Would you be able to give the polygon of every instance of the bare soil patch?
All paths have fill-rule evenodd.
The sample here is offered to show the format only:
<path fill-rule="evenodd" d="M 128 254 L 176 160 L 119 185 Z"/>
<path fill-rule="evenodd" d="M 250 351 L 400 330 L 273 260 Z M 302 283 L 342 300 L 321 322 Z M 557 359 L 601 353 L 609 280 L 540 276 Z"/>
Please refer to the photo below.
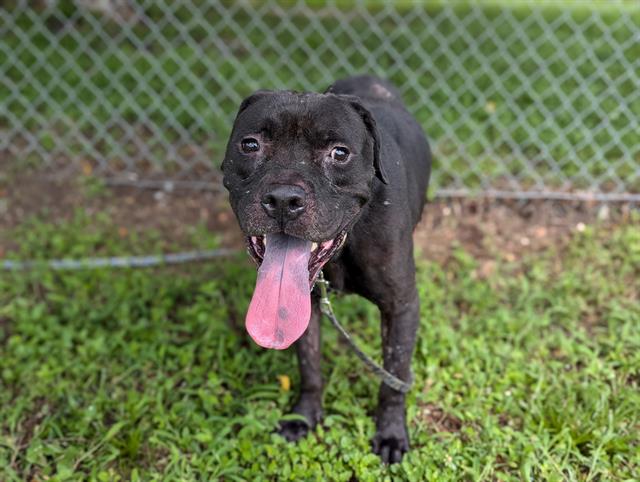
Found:
<path fill-rule="evenodd" d="M 421 421 L 427 424 L 430 430 L 434 432 L 446 432 L 455 433 L 460 431 L 463 426 L 463 421 L 454 415 L 446 413 L 442 408 L 437 405 L 432 403 L 428 403 L 421 407 L 419 415 Z"/>
<path fill-rule="evenodd" d="M 610 225 L 628 221 L 632 207 L 626 204 L 607 204 L 544 200 L 529 201 L 477 199 L 458 200 L 440 200 L 427 205 L 422 221 L 415 230 L 414 238 L 417 247 L 425 258 L 446 263 L 455 248 L 460 247 L 480 261 L 479 275 L 487 277 L 493 270 L 498 260 L 513 262 L 529 255 L 562 245 L 576 232 L 584 230 L 588 224 L 599 223 Z"/>
<path fill-rule="evenodd" d="M 69 181 L 44 181 L 31 173 L 20 173 L 0 180 L 0 258 L 7 251 L 15 248 L 3 234 L 33 216 L 40 216 L 50 220 L 69 219 L 79 207 L 90 213 L 107 212 L 115 222 L 115 228 L 123 232 L 153 229 L 169 242 L 183 249 L 191 249 L 187 230 L 197 224 L 204 224 L 208 230 L 219 234 L 223 246 L 244 249 L 243 238 L 229 205 L 226 193 L 186 189 L 158 190 L 130 187 L 106 187 L 94 178 L 80 175 Z M 476 199 L 451 200 L 436 200 L 428 203 L 414 235 L 417 250 L 423 258 L 446 263 L 455 249 L 461 247 L 480 261 L 479 276 L 488 276 L 500 260 L 512 261 L 563 243 L 575 232 L 594 222 L 613 224 L 626 221 L 631 209 L 630 205 L 558 201 L 523 201 Z"/>

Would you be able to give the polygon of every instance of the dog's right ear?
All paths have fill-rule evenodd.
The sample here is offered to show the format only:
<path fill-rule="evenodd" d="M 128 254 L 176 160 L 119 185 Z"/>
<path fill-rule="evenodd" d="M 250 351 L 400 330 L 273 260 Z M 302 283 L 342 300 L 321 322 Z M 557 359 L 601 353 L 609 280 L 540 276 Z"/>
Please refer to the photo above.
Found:
<path fill-rule="evenodd" d="M 269 90 L 258 90 L 242 101 L 239 108 L 237 115 L 238 115 L 251 105 L 263 98 L 273 94 L 273 91 Z"/>

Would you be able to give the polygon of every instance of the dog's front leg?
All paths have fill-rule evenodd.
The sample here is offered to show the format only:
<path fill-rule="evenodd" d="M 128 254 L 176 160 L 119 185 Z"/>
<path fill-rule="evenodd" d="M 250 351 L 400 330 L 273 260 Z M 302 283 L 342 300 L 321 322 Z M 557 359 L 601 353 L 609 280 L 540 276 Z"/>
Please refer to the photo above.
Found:
<path fill-rule="evenodd" d="M 312 308 L 310 321 L 307 329 L 303 335 L 295 344 L 299 365 L 301 380 L 301 386 L 298 400 L 294 406 L 292 412 L 303 416 L 307 422 L 299 420 L 281 421 L 279 433 L 290 441 L 295 441 L 304 436 L 315 427 L 322 417 L 322 391 L 323 387 L 320 364 L 321 359 L 320 346 L 320 320 L 321 316 L 319 298 L 315 290 L 312 294 Z"/>
<path fill-rule="evenodd" d="M 411 377 L 411 360 L 413 353 L 419 321 L 419 301 L 416 289 L 414 284 L 405 296 L 396 297 L 388 303 L 379 303 L 381 313 L 384 368 L 391 373 L 402 380 L 409 381 Z M 376 419 L 377 430 L 372 442 L 373 451 L 379 455 L 384 463 L 395 463 L 400 461 L 405 453 L 409 450 L 409 440 L 406 423 L 405 394 L 397 391 L 382 383 L 379 392 L 379 401 Z"/>

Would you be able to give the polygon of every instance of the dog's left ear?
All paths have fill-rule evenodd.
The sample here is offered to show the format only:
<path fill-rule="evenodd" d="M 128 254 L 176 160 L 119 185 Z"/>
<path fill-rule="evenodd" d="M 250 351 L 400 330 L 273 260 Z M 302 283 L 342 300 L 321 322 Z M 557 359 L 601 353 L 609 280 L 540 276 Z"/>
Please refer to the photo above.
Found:
<path fill-rule="evenodd" d="M 348 102 L 361 117 L 373 141 L 373 161 L 375 174 L 384 184 L 388 184 L 388 178 L 385 172 L 380 156 L 380 144 L 379 135 L 375 120 L 369 110 L 365 108 L 357 97 L 353 96 L 342 96 L 348 99 Z"/>

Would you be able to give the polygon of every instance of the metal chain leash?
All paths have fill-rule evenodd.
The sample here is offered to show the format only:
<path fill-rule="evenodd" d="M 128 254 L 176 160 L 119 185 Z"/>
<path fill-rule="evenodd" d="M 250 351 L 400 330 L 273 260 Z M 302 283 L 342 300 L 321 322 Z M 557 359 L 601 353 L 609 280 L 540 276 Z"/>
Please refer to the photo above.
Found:
<path fill-rule="evenodd" d="M 333 311 L 331 303 L 328 297 L 328 290 L 329 282 L 324 278 L 322 270 L 316 282 L 318 283 L 321 295 L 320 304 L 321 312 L 330 320 L 333 325 L 341 334 L 355 353 L 364 363 L 384 384 L 397 391 L 404 393 L 410 392 L 413 382 L 413 377 L 407 382 L 400 379 L 383 368 L 361 350 L 353 339 L 342 325 L 337 319 Z"/>
<path fill-rule="evenodd" d="M 183 252 L 160 255 L 130 256 L 116 257 L 73 259 L 35 260 L 22 261 L 10 260 L 4 260 L 0 266 L 3 270 L 12 271 L 21 271 L 44 267 L 55 270 L 80 270 L 106 268 L 138 268 L 172 264 L 177 264 L 229 256 L 239 252 L 238 250 L 225 248 L 211 250 Z"/>

